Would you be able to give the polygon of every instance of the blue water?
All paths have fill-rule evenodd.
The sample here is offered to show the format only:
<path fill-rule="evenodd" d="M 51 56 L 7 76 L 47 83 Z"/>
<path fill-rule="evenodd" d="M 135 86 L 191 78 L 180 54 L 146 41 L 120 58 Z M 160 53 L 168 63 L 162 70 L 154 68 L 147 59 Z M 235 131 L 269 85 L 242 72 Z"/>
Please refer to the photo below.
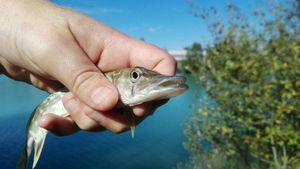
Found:
<path fill-rule="evenodd" d="M 199 90 L 194 88 L 194 83 L 189 80 L 190 89 L 184 94 L 178 97 L 172 99 L 165 105 L 158 109 L 154 115 L 149 117 L 137 127 L 136 137 L 131 139 L 129 131 L 118 135 L 107 132 L 91 133 L 82 131 L 70 136 L 62 137 L 58 137 L 51 134 L 48 135 L 42 155 L 36 169 L 106 169 L 110 168 L 115 169 L 152 169 L 156 168 L 161 169 L 170 169 L 175 167 L 178 162 L 187 160 L 188 155 L 182 145 L 184 139 L 183 132 L 183 123 L 191 114 L 191 104 L 194 99 L 194 92 Z M 0 168 L 7 169 L 15 168 L 15 164 L 18 158 L 23 145 L 25 127 L 30 114 L 37 104 L 41 102 L 48 94 L 23 83 L 10 80 L 4 76 L 0 76 L 0 101 L 1 105 L 0 114 Z"/>

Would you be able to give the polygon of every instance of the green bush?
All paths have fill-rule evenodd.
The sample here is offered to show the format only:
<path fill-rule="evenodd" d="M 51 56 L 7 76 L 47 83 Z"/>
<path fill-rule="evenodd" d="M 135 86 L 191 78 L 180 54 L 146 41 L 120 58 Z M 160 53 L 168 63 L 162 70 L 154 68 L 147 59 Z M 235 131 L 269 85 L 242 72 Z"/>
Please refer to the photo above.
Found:
<path fill-rule="evenodd" d="M 229 17 L 226 25 L 222 22 L 216 10 L 212 8 L 210 10 L 198 13 L 194 12 L 196 16 L 200 17 L 206 21 L 214 39 L 214 43 L 203 49 L 200 44 L 195 44 L 191 47 L 187 48 L 189 59 L 182 63 L 181 71 L 191 73 L 204 88 L 209 96 L 217 104 L 198 105 L 193 116 L 187 121 L 185 131 L 186 138 L 185 147 L 190 152 L 190 162 L 178 164 L 178 168 L 210 168 L 215 169 L 220 168 L 253 168 L 300 169 L 300 0 L 279 3 L 269 3 L 267 13 L 256 9 L 251 17 L 256 19 L 255 23 L 250 23 L 237 6 L 230 3 L 227 7 Z"/>

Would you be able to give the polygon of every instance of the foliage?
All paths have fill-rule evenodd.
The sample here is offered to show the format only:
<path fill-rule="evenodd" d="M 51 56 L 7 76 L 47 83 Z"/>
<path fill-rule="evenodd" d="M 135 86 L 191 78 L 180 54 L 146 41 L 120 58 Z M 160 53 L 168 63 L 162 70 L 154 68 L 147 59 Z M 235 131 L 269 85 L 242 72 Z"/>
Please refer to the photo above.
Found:
<path fill-rule="evenodd" d="M 196 44 L 186 49 L 190 58 L 182 64 L 181 71 L 192 73 L 204 87 L 209 96 L 215 101 L 217 105 L 198 105 L 194 115 L 186 124 L 185 134 L 187 139 L 185 147 L 191 155 L 189 163 L 181 163 L 177 168 L 274 168 L 279 169 L 300 168 L 300 36 L 300 0 L 278 3 L 268 1 L 268 13 L 261 10 L 254 10 L 252 17 L 257 19 L 255 23 L 249 23 L 238 7 L 229 3 L 227 7 L 228 21 L 225 25 L 219 17 L 218 11 L 212 8 L 195 14 L 205 20 L 214 38 L 214 43 L 203 49 L 200 44 Z M 227 163 L 219 162 L 221 160 Z"/>

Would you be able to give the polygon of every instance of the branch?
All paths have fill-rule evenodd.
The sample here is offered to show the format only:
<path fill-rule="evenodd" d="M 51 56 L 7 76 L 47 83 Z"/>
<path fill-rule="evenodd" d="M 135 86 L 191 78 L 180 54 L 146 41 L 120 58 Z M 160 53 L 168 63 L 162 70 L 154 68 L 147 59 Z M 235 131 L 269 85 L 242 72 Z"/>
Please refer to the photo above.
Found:
<path fill-rule="evenodd" d="M 271 165 L 274 163 L 272 161 L 265 159 L 264 159 L 253 153 L 250 153 L 251 156 L 267 164 Z"/>
<path fill-rule="evenodd" d="M 272 134 L 270 139 L 272 148 L 273 157 L 275 164 L 276 168 L 279 169 L 280 169 L 280 165 L 278 161 L 277 152 L 276 147 L 274 143 L 274 138 Z"/>

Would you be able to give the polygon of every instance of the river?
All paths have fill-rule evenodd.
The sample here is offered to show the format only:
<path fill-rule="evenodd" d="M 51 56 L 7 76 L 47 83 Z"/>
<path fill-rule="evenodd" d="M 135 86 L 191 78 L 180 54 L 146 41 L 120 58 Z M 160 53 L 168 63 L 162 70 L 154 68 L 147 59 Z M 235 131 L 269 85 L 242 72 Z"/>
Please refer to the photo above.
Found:
<path fill-rule="evenodd" d="M 152 169 L 156 168 L 161 169 L 170 169 L 176 167 L 177 162 L 188 160 L 188 154 L 182 146 L 184 139 L 183 131 L 184 127 L 184 122 L 191 114 L 192 110 L 191 106 L 194 99 L 195 92 L 199 90 L 194 86 L 196 85 L 190 77 L 188 81 L 190 88 L 185 94 L 172 99 L 165 105 L 158 109 L 153 116 L 148 117 L 145 121 L 138 126 L 136 132 L 136 137 L 132 139 L 129 132 L 116 135 L 109 132 L 89 133 L 91 132 L 79 132 L 70 136 L 60 137 L 49 134 L 46 140 L 45 146 L 39 162 L 36 169 L 104 169 L 112 168 L 115 169 Z M 27 121 L 32 111 L 38 103 L 40 103 L 48 94 L 37 89 L 29 85 L 11 80 L 4 76 L 0 76 L 0 101 L 1 105 L 0 118 L 0 169 L 13 169 L 19 156 L 24 143 L 24 133 Z"/>

